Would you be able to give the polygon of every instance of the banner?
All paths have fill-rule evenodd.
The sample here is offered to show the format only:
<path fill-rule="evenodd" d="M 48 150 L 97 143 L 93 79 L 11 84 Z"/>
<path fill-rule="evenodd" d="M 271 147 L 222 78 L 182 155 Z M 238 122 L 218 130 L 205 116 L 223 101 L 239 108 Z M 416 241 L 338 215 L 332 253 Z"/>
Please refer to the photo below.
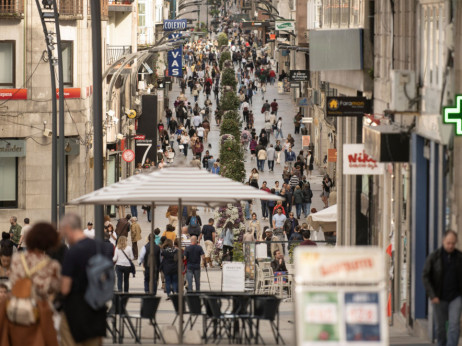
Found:
<path fill-rule="evenodd" d="M 0 89 L 0 100 L 26 100 L 27 98 L 27 89 Z"/>
<path fill-rule="evenodd" d="M 177 77 L 181 77 L 183 76 L 182 63 L 182 47 L 178 48 L 170 51 L 169 50 L 167 54 L 168 62 L 168 72 L 169 76 Z"/>
<path fill-rule="evenodd" d="M 171 31 L 182 30 L 186 30 L 187 24 L 187 20 L 185 19 L 179 19 L 175 20 L 164 20 L 163 27 L 163 31 Z"/>
<path fill-rule="evenodd" d="M 366 153 L 364 144 L 343 144 L 343 175 L 379 175 L 384 174 L 384 164 L 378 162 Z"/>

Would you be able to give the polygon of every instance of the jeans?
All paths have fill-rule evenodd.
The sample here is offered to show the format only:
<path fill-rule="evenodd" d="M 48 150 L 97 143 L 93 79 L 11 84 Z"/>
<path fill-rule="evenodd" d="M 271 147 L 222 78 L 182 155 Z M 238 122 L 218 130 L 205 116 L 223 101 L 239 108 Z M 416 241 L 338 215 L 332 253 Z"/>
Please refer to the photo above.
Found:
<path fill-rule="evenodd" d="M 264 218 L 268 217 L 268 202 L 264 200 L 261 200 L 262 217 Z"/>
<path fill-rule="evenodd" d="M 272 224 L 273 212 L 274 206 L 269 206 L 268 204 L 268 212 L 269 222 L 270 228 L 272 228 Z"/>
<path fill-rule="evenodd" d="M 178 274 L 174 273 L 176 274 L 164 274 L 165 280 L 165 284 L 166 292 L 169 296 L 171 292 L 174 293 L 178 293 Z"/>
<path fill-rule="evenodd" d="M 188 149 L 188 144 L 183 144 L 184 147 L 183 152 L 185 156 L 186 157 L 187 157 Z"/>
<path fill-rule="evenodd" d="M 281 138 L 283 138 L 283 135 L 282 128 L 278 129 L 280 128 L 276 128 L 275 139 L 277 139 L 279 135 Z"/>
<path fill-rule="evenodd" d="M 123 279 L 124 292 L 128 292 L 129 290 L 129 284 L 130 266 L 124 266 L 116 265 L 117 285 L 118 291 L 122 293 L 122 281 Z"/>
<path fill-rule="evenodd" d="M 133 217 L 137 217 L 138 218 L 137 206 L 135 205 L 131 205 L 130 208 L 131 212 L 131 216 Z"/>
<path fill-rule="evenodd" d="M 260 171 L 264 171 L 264 168 L 265 160 L 261 160 L 257 159 L 257 169 Z"/>
<path fill-rule="evenodd" d="M 462 297 L 459 296 L 450 302 L 442 301 L 438 304 L 433 305 L 434 309 L 434 313 L 436 325 L 437 333 L 438 346 L 454 346 L 458 345 L 460 330 L 460 319 L 462 307 Z M 448 322 L 448 329 L 446 333 L 446 322 Z"/>
<path fill-rule="evenodd" d="M 271 171 L 275 170 L 274 169 L 274 160 L 269 160 L 267 161 L 268 163 L 268 169 Z"/>
<path fill-rule="evenodd" d="M 245 216 L 246 220 L 250 220 L 251 216 L 250 215 L 250 206 L 249 202 L 246 202 L 244 210 L 245 214 Z"/>
<path fill-rule="evenodd" d="M 146 209 L 147 218 L 148 222 L 151 222 L 151 206 L 148 206 Z"/>
<path fill-rule="evenodd" d="M 300 219 L 300 217 L 302 210 L 302 203 L 298 203 L 294 206 L 296 206 L 296 211 L 297 219 Z"/>
<path fill-rule="evenodd" d="M 303 206 L 303 210 L 305 217 L 309 217 L 308 216 L 310 213 L 311 207 L 311 203 L 308 203 L 304 202 L 302 206 Z"/>
<path fill-rule="evenodd" d="M 144 273 L 144 287 L 145 293 L 149 293 L 150 274 L 150 270 L 149 267 L 146 267 Z M 153 294 L 156 295 L 158 283 L 158 281 L 157 277 L 154 278 L 153 289 Z"/>
<path fill-rule="evenodd" d="M 192 288 L 193 275 L 194 277 L 196 287 L 196 291 L 200 291 L 200 272 L 201 274 L 200 268 L 198 269 L 192 269 L 188 268 L 187 270 L 186 277 L 188 284 L 188 290 L 190 293 L 193 289 Z"/>

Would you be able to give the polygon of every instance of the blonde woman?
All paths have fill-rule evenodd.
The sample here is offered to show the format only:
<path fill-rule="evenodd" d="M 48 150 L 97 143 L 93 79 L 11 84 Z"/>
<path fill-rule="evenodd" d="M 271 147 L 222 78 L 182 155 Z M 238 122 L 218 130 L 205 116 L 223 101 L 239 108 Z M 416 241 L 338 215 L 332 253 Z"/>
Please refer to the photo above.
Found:
<path fill-rule="evenodd" d="M 122 292 L 122 279 L 124 284 L 124 292 L 129 292 L 129 276 L 131 269 L 132 264 L 131 260 L 135 259 L 131 247 L 127 245 L 127 236 L 121 236 L 118 240 L 113 259 L 114 264 L 115 263 L 117 279 L 117 287 L 119 292 Z"/>

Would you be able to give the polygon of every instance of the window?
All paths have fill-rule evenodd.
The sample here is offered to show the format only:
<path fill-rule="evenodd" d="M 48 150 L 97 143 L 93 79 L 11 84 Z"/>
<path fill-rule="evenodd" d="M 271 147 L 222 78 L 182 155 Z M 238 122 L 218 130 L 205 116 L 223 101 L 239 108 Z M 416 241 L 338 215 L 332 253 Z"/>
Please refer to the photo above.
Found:
<path fill-rule="evenodd" d="M 322 16 L 322 0 L 310 0 L 307 5 L 307 27 L 309 30 L 314 29 L 318 29 L 323 26 L 322 25 L 321 23 L 322 19 L 321 14 Z"/>
<path fill-rule="evenodd" d="M 333 28 L 331 29 L 340 28 L 352 28 L 363 27 L 364 23 L 364 0 L 322 0 L 322 7 L 323 21 L 321 27 L 326 29 Z"/>
<path fill-rule="evenodd" d="M 62 41 L 61 44 L 62 49 L 63 69 L 63 80 L 64 86 L 73 86 L 73 41 Z"/>
<path fill-rule="evenodd" d="M 18 208 L 18 170 L 17 166 L 18 162 L 16 157 L 0 157 L 0 208 Z"/>
<path fill-rule="evenodd" d="M 13 88 L 15 87 L 15 41 L 0 41 L 0 87 L 4 87 Z"/>
<path fill-rule="evenodd" d="M 145 22 L 146 14 L 146 4 L 144 3 L 139 2 L 138 5 L 138 27 L 145 27 L 146 25 L 146 20 Z"/>

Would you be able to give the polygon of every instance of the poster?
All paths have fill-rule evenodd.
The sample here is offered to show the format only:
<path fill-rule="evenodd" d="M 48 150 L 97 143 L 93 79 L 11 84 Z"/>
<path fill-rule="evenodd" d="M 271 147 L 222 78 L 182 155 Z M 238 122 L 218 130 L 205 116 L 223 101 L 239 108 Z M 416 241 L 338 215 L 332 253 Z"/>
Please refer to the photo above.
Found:
<path fill-rule="evenodd" d="M 336 342 L 340 340 L 340 327 L 339 323 L 340 319 L 339 303 L 337 293 L 335 292 L 305 292 L 303 298 L 303 305 L 304 309 L 303 314 L 303 342 L 332 342 L 332 341 Z"/>
<path fill-rule="evenodd" d="M 364 144 L 343 144 L 343 175 L 379 175 L 384 174 L 385 168 L 384 164 L 376 161 L 370 156 L 366 153 Z"/>
<path fill-rule="evenodd" d="M 360 292 L 358 293 L 345 293 L 344 303 L 345 303 L 346 341 L 381 341 L 380 316 L 380 311 L 379 296 L 378 292 Z"/>
<path fill-rule="evenodd" d="M 310 145 L 310 136 L 308 135 L 303 135 L 302 138 L 302 147 L 309 147 Z"/>
<path fill-rule="evenodd" d="M 223 264 L 222 273 L 222 291 L 231 292 L 245 292 L 245 264 L 241 262 L 229 262 Z"/>

